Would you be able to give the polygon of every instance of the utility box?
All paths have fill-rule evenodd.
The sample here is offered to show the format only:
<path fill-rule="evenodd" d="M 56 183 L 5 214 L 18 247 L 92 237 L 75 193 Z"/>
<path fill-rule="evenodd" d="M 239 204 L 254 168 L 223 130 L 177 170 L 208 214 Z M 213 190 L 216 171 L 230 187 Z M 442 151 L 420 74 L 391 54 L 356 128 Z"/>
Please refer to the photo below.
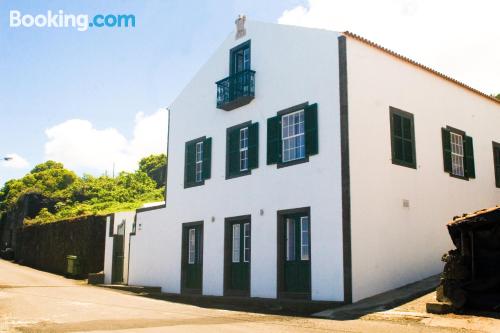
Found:
<path fill-rule="evenodd" d="M 80 260 L 77 256 L 73 255 L 68 255 L 66 256 L 67 262 L 67 269 L 66 271 L 67 275 L 72 276 L 77 276 L 81 275 L 81 264 Z"/>

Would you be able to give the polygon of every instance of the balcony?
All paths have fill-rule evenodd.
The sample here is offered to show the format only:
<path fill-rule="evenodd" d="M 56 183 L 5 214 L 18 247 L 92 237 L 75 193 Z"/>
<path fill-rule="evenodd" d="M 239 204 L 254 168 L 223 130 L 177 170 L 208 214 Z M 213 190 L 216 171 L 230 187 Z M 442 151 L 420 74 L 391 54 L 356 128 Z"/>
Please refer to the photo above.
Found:
<path fill-rule="evenodd" d="M 227 111 L 229 111 L 249 103 L 254 98 L 255 90 L 255 71 L 251 70 L 243 70 L 217 82 L 217 108 Z"/>

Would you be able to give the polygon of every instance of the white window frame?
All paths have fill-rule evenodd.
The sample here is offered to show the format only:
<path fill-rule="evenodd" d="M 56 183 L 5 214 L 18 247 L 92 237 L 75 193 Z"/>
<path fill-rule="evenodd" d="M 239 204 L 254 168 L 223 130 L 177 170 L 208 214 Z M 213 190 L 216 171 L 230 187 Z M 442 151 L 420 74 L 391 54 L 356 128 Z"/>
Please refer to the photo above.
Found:
<path fill-rule="evenodd" d="M 188 231 L 188 264 L 195 264 L 196 250 L 196 229 L 191 227 Z"/>
<path fill-rule="evenodd" d="M 284 163 L 305 158 L 305 110 L 299 110 L 297 111 L 283 115 L 281 121 L 282 125 L 281 127 L 282 149 L 282 162 Z M 296 124 L 295 120 L 297 114 L 299 119 Z M 295 130 L 295 126 L 298 126 L 298 134 Z M 296 140 L 299 140 L 299 144 L 297 144 Z"/>
<path fill-rule="evenodd" d="M 240 261 L 240 249 L 241 235 L 240 224 L 236 223 L 232 225 L 232 263 L 239 263 Z"/>
<path fill-rule="evenodd" d="M 243 256 L 243 260 L 245 263 L 250 262 L 250 222 L 249 224 L 248 222 L 243 224 L 244 231 L 243 240 L 244 244 L 243 245 L 243 252 L 244 250 Z"/>
<path fill-rule="evenodd" d="M 201 141 L 196 143 L 195 156 L 195 181 L 200 183 L 203 179 L 203 141 Z"/>
<path fill-rule="evenodd" d="M 309 250 L 309 245 L 310 241 L 309 230 L 310 227 L 309 222 L 309 218 L 308 216 L 304 216 L 300 218 L 300 222 L 301 242 L 301 260 L 307 261 L 310 257 Z"/>
<path fill-rule="evenodd" d="M 239 159 L 240 171 L 247 171 L 248 169 L 248 134 L 249 128 L 245 127 L 240 129 L 239 136 Z"/>
<path fill-rule="evenodd" d="M 286 235 L 286 261 L 294 261 L 296 257 L 295 252 L 295 220 L 287 217 L 286 222 L 286 231 L 285 229 Z"/>
<path fill-rule="evenodd" d="M 452 163 L 452 174 L 456 176 L 463 177 L 465 176 L 465 172 L 464 149 L 464 136 L 458 133 L 450 132 L 451 159 Z"/>

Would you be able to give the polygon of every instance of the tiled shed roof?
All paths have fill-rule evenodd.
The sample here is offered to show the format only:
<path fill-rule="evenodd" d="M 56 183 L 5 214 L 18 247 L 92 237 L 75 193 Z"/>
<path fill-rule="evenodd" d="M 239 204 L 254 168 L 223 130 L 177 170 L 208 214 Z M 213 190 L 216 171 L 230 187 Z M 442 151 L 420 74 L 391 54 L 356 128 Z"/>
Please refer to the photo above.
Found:
<path fill-rule="evenodd" d="M 448 222 L 447 226 L 452 225 L 454 225 L 467 220 L 473 218 L 499 210 L 500 212 L 500 205 L 497 205 L 497 206 L 480 210 L 476 211 L 472 213 L 464 214 L 460 216 L 455 217 L 452 221 Z"/>
<path fill-rule="evenodd" d="M 380 45 L 365 38 L 351 32 L 345 30 L 342 34 L 348 37 L 355 39 L 389 54 L 406 62 L 416 66 L 437 76 L 462 87 L 476 94 L 486 98 L 500 105 L 500 101 L 494 97 L 480 91 L 470 86 L 459 81 L 444 74 L 424 65 L 404 56 L 399 54 Z"/>

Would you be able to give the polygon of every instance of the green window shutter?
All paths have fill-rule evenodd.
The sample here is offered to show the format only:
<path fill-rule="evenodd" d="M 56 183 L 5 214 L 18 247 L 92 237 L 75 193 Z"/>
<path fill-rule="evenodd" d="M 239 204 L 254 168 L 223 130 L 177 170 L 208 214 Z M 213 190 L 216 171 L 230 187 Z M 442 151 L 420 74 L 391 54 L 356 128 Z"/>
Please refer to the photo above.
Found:
<path fill-rule="evenodd" d="M 452 172 L 451 150 L 451 142 L 450 131 L 444 128 L 442 128 L 442 143 L 443 151 L 444 171 L 447 172 Z"/>
<path fill-rule="evenodd" d="M 254 169 L 258 167 L 258 158 L 259 136 L 259 128 L 258 123 L 252 123 L 248 128 L 248 168 L 250 169 Z"/>
<path fill-rule="evenodd" d="M 317 103 L 310 105 L 305 108 L 305 136 L 306 156 L 318 154 L 318 122 Z"/>
<path fill-rule="evenodd" d="M 275 116 L 267 119 L 267 165 L 274 164 L 281 162 L 281 148 L 282 144 L 281 125 L 281 116 Z"/>
<path fill-rule="evenodd" d="M 393 160 L 400 161 L 404 161 L 403 145 L 402 135 L 403 136 L 402 126 L 403 118 L 398 114 L 392 112 L 392 134 L 391 132 L 392 140 L 392 156 Z"/>
<path fill-rule="evenodd" d="M 227 133 L 227 152 L 228 166 L 227 164 L 228 171 L 228 175 L 232 176 L 239 173 L 240 167 L 239 144 L 240 130 L 238 127 L 237 129 L 233 129 Z"/>
<path fill-rule="evenodd" d="M 194 142 L 188 142 L 185 146 L 185 165 L 184 176 L 185 186 L 189 186 L 195 182 L 195 155 L 196 151 L 195 149 L 196 143 Z"/>
<path fill-rule="evenodd" d="M 500 188 L 500 147 L 494 146 L 493 150 L 494 152 L 494 161 L 495 171 L 496 187 Z"/>
<path fill-rule="evenodd" d="M 202 173 L 202 177 L 203 179 L 207 179 L 211 178 L 211 160 L 212 142 L 212 138 L 206 138 L 203 142 L 203 158 Z"/>
<path fill-rule="evenodd" d="M 473 140 L 472 138 L 468 136 L 464 136 L 464 155 L 465 175 L 470 178 L 475 178 L 475 166 L 474 159 L 473 144 Z"/>

